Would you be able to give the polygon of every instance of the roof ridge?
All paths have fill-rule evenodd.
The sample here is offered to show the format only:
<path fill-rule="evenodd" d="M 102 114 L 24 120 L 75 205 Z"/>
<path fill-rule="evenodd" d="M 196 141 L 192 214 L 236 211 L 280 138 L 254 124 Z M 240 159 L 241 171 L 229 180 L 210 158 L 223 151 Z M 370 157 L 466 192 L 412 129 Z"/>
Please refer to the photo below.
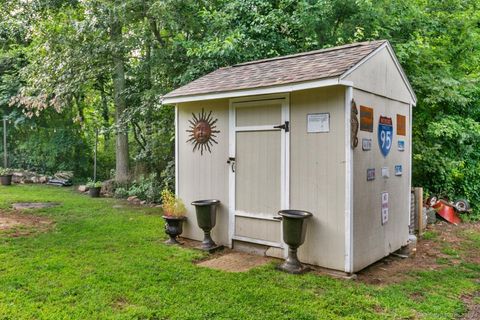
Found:
<path fill-rule="evenodd" d="M 263 63 L 273 61 L 285 60 L 294 58 L 313 55 L 321 53 L 337 51 L 338 50 L 348 49 L 371 44 L 378 43 L 384 43 L 388 40 L 376 40 L 374 41 L 368 41 L 360 42 L 333 47 L 320 49 L 311 51 L 298 53 L 284 56 L 281 56 L 264 59 L 257 60 L 240 63 L 232 66 L 224 67 L 225 68 L 232 68 Z"/>

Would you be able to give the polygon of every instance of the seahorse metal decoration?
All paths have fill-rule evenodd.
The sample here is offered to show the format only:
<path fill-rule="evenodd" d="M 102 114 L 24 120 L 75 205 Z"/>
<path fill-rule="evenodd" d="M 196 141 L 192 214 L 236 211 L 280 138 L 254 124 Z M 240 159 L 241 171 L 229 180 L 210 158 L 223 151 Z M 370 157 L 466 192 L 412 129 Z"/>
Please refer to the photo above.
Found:
<path fill-rule="evenodd" d="M 199 149 L 202 156 L 204 151 L 205 150 L 211 153 L 211 148 L 213 145 L 213 143 L 218 144 L 218 143 L 215 139 L 220 131 L 216 129 L 216 124 L 218 120 L 212 117 L 212 110 L 207 114 L 202 107 L 202 111 L 197 115 L 192 112 L 192 120 L 188 120 L 190 125 L 189 129 L 185 130 L 189 133 L 189 138 L 186 143 L 193 143 L 193 152 Z"/>
<path fill-rule="evenodd" d="M 351 105 L 351 148 L 354 149 L 358 146 L 358 137 L 357 137 L 359 129 L 358 110 L 355 102 L 352 98 Z"/>

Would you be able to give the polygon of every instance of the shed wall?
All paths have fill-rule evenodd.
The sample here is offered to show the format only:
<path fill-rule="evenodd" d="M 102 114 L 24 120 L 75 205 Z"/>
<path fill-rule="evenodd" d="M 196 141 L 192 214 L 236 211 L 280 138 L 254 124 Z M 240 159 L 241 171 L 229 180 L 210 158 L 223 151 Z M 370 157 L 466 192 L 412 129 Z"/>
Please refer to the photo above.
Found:
<path fill-rule="evenodd" d="M 353 81 L 355 87 L 362 90 L 393 99 L 408 103 L 412 102 L 412 98 L 408 89 L 402 78 L 400 73 L 394 61 L 387 48 L 384 48 L 361 65 L 345 78 L 344 80 Z"/>
<path fill-rule="evenodd" d="M 353 229 L 353 255 L 354 259 L 353 268 L 355 272 L 382 258 L 406 244 L 409 232 L 409 207 L 410 191 L 409 193 L 411 143 L 410 138 L 410 108 L 408 104 L 392 100 L 354 89 L 353 96 L 359 110 L 361 105 L 370 107 L 374 109 L 373 132 L 358 131 L 359 146 L 353 151 L 354 174 L 353 179 L 354 186 Z M 379 146 L 378 131 L 378 124 L 380 115 L 393 118 L 393 137 L 391 149 L 386 158 L 381 154 Z M 389 192 L 389 215 L 388 222 L 383 226 L 381 222 L 381 192 Z M 406 116 L 406 136 L 397 135 L 397 114 Z M 363 138 L 372 140 L 371 151 L 362 151 L 362 142 Z M 375 180 L 367 181 L 367 168 L 375 168 Z M 381 174 L 381 167 L 389 167 L 390 178 L 383 178 Z M 402 165 L 403 172 L 401 176 L 395 176 L 394 165 Z M 405 151 L 398 151 L 398 143 L 400 139 L 405 141 Z"/>
<path fill-rule="evenodd" d="M 308 225 L 305 243 L 299 250 L 299 258 L 304 262 L 329 268 L 343 270 L 344 266 L 345 240 L 345 174 L 346 170 L 345 155 L 345 114 L 344 110 L 345 88 L 340 86 L 299 91 L 291 93 L 290 100 L 290 113 L 291 125 L 290 144 L 291 148 L 290 159 L 291 166 L 290 181 L 290 208 L 295 209 L 303 209 L 311 212 L 315 215 L 308 221 Z M 307 116 L 311 113 L 330 113 L 330 133 L 307 133 Z"/>
<path fill-rule="evenodd" d="M 184 225 L 184 231 L 182 236 L 192 239 L 203 240 L 203 232 L 197 225 L 195 208 L 189 204 L 194 200 L 205 199 L 219 199 L 221 203 L 217 210 L 217 223 L 211 234 L 215 241 L 221 244 L 228 244 L 228 221 L 229 217 L 228 206 L 229 193 L 228 177 L 229 167 L 226 162 L 228 158 L 229 134 L 228 120 L 229 114 L 229 101 L 225 100 L 213 100 L 178 104 L 178 157 L 177 161 L 178 167 L 178 196 L 184 200 L 187 210 L 187 221 Z M 204 151 L 202 156 L 198 150 L 192 153 L 193 145 L 186 142 L 189 138 L 188 130 L 190 126 L 189 121 L 193 118 L 192 113 L 197 115 L 201 112 L 203 107 L 206 112 L 212 111 L 213 118 L 219 119 L 216 123 L 218 131 L 216 140 L 219 144 L 214 144 L 211 153 Z"/>

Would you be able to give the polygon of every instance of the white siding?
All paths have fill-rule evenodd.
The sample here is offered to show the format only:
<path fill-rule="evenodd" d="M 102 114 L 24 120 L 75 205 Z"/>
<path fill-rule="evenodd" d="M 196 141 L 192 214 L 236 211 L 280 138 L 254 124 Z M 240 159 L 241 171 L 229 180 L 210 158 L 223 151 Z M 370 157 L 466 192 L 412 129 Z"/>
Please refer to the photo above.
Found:
<path fill-rule="evenodd" d="M 197 240 L 203 240 L 203 231 L 197 226 L 195 208 L 189 204 L 194 200 L 205 199 L 218 199 L 222 204 L 218 207 L 216 227 L 213 229 L 212 236 L 218 244 L 228 244 L 228 174 L 229 166 L 226 162 L 228 158 L 228 115 L 229 105 L 228 100 L 213 100 L 178 104 L 178 157 L 178 194 L 184 201 L 188 210 L 187 215 L 188 220 L 184 227 L 183 236 Z M 191 143 L 187 143 L 189 133 L 185 131 L 190 127 L 188 120 L 192 120 L 192 113 L 199 114 L 203 107 L 207 113 L 211 110 L 214 118 L 219 118 L 216 124 L 219 131 L 215 140 L 219 143 L 213 145 L 211 154 L 205 150 L 202 157 L 199 151 L 192 152 L 193 147 Z"/>
<path fill-rule="evenodd" d="M 313 213 L 314 217 L 309 220 L 305 244 L 299 250 L 300 261 L 338 270 L 344 270 L 345 238 L 345 165 L 344 126 L 345 116 L 344 111 L 345 87 L 333 87 L 301 91 L 291 93 L 291 189 L 291 208 L 307 210 Z M 308 113 L 330 113 L 330 133 L 307 133 L 307 117 Z"/>
<path fill-rule="evenodd" d="M 407 86 L 405 84 L 402 79 L 401 74 L 397 68 L 387 48 L 385 47 L 347 76 L 344 80 L 353 81 L 354 87 L 360 89 L 407 103 L 411 103 L 412 99 Z"/>
<path fill-rule="evenodd" d="M 353 151 L 354 171 L 353 180 L 354 184 L 353 235 L 353 243 L 354 271 L 360 270 L 405 245 L 408 238 L 409 210 L 408 201 L 410 194 L 409 190 L 410 164 L 409 160 L 411 147 L 410 136 L 409 105 L 360 91 L 354 90 L 353 96 L 360 114 L 360 105 L 368 106 L 374 109 L 374 119 L 373 132 L 358 131 L 359 146 Z M 378 140 L 378 123 L 380 115 L 393 118 L 393 142 L 389 154 L 384 158 L 380 151 Z M 389 218 L 387 223 L 382 226 L 381 221 L 381 192 L 389 192 Z M 400 136 L 396 134 L 397 123 L 396 118 L 397 113 L 406 116 L 406 136 Z M 362 138 L 372 139 L 372 147 L 370 151 L 362 151 Z M 367 168 L 375 168 L 376 176 L 375 181 L 367 181 Z M 390 176 L 387 180 L 381 176 L 381 167 L 389 167 Z M 395 176 L 394 165 L 402 165 L 403 171 L 402 176 Z M 405 152 L 398 151 L 398 139 L 405 140 Z"/>

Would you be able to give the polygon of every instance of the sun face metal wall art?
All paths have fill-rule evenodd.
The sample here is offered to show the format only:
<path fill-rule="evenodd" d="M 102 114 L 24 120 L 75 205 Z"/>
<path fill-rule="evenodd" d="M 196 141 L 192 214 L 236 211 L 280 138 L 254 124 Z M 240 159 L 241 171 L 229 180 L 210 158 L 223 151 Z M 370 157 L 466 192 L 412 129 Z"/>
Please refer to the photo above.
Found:
<path fill-rule="evenodd" d="M 213 143 L 217 144 L 219 143 L 215 140 L 216 134 L 220 132 L 219 130 L 215 130 L 216 126 L 215 124 L 219 119 L 213 119 L 211 110 L 207 115 L 202 107 L 202 111 L 197 116 L 192 112 L 193 119 L 189 120 L 190 125 L 190 129 L 186 130 L 189 134 L 189 138 L 186 143 L 190 142 L 194 145 L 193 152 L 200 150 L 202 156 L 205 149 L 211 153 L 211 148 L 213 145 Z"/>

